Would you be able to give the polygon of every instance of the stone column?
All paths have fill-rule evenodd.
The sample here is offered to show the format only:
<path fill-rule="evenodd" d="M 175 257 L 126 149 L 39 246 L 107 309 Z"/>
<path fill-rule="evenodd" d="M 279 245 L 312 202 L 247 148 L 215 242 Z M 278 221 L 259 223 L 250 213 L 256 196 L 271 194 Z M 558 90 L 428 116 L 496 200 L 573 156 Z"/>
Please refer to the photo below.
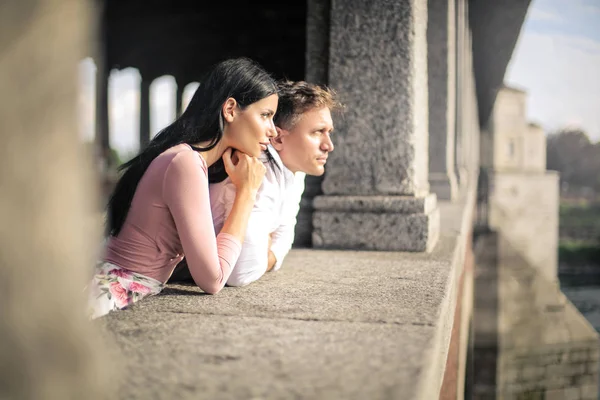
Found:
<path fill-rule="evenodd" d="M 147 146 L 150 140 L 150 105 L 149 90 L 151 82 L 146 80 L 142 76 L 140 88 L 140 121 L 139 130 L 140 152 Z"/>
<path fill-rule="evenodd" d="M 331 0 L 308 0 L 307 5 L 307 25 L 306 29 L 307 33 L 306 68 L 306 80 L 318 84 L 328 84 L 328 78 L 329 53 L 330 41 L 330 24 Z"/>
<path fill-rule="evenodd" d="M 338 91 L 347 108 L 344 117 L 336 122 L 336 150 L 331 153 L 323 186 L 324 195 L 315 198 L 313 246 L 327 248 L 409 251 L 426 251 L 435 246 L 439 233 L 439 212 L 434 194 L 429 194 L 428 173 L 427 26 L 427 4 L 417 0 L 387 1 L 333 0 L 331 12 L 329 74 L 329 84 Z"/>
<path fill-rule="evenodd" d="M 97 60 L 96 63 L 97 67 L 96 76 L 96 113 L 95 136 L 96 145 L 101 155 L 109 154 L 110 147 L 109 128 L 108 101 L 108 82 L 109 74 L 102 60 Z"/>
<path fill-rule="evenodd" d="M 467 0 L 457 0 L 456 6 L 457 10 L 456 18 L 457 20 L 457 30 L 456 34 L 457 38 L 457 61 L 456 65 L 457 77 L 456 86 L 457 96 L 456 105 L 457 109 L 456 130 L 456 156 L 456 170 L 460 191 L 464 190 L 468 182 L 467 155 L 468 139 L 467 132 L 468 128 L 467 113 L 468 102 L 467 87 L 467 82 L 470 76 L 473 72 L 466 67 L 466 60 L 468 23 L 466 11 L 467 7 Z"/>
<path fill-rule="evenodd" d="M 0 202 L 0 399 L 102 399 L 115 397 L 114 379 L 121 376 L 119 359 L 111 359 L 116 355 L 109 344 L 98 339 L 101 324 L 91 324 L 85 316 L 86 300 L 83 290 L 93 271 L 101 238 L 101 218 L 97 210 L 91 151 L 82 145 L 77 130 L 77 65 L 90 51 L 88 40 L 94 22 L 93 3 L 82 1 L 44 0 L 0 1 L 0 141 L 0 185 L 2 189 Z"/>
<path fill-rule="evenodd" d="M 320 84 L 328 84 L 329 44 L 331 0 L 308 0 L 307 4 L 306 45 L 306 75 L 305 79 L 309 82 Z M 306 176 L 305 181 L 305 188 L 302 197 L 295 230 L 294 247 L 310 247 L 312 243 L 312 235 L 313 227 L 312 220 L 314 211 L 313 204 L 313 198 L 323 193 L 321 187 L 324 177 Z M 334 125 L 337 126 L 338 122 L 334 115 Z"/>
<path fill-rule="evenodd" d="M 470 184 L 476 184 L 480 166 L 480 161 L 479 146 L 481 135 L 477 103 L 475 81 L 475 77 L 473 73 L 469 74 L 468 87 L 468 91 L 469 101 L 468 105 L 469 131 L 469 180 Z M 467 59 L 467 67 L 471 72 L 473 69 L 472 40 L 472 33 L 470 29 L 468 38 L 466 55 Z"/>
<path fill-rule="evenodd" d="M 95 140 L 96 150 L 102 159 L 106 157 L 110 154 L 109 120 L 108 103 L 108 85 L 110 72 L 106 62 L 106 46 L 103 40 L 106 34 L 106 23 L 104 11 L 104 7 L 101 6 L 96 8 L 97 16 L 96 28 L 97 36 L 92 37 L 94 58 L 96 69 L 95 106 Z M 108 162 L 105 158 L 102 162 Z"/>
<path fill-rule="evenodd" d="M 428 27 L 427 34 L 428 48 L 429 122 L 429 181 L 432 192 L 436 193 L 438 198 L 446 200 L 452 200 L 456 198 L 458 191 L 455 169 L 456 97 L 456 40 L 455 17 L 455 0 L 428 0 Z"/>
<path fill-rule="evenodd" d="M 182 106 L 183 97 L 183 93 L 185 86 L 184 84 L 178 81 L 176 81 L 176 88 L 177 86 L 176 93 L 176 118 L 177 118 L 181 115 L 183 111 Z"/>
<path fill-rule="evenodd" d="M 109 102 L 108 91 L 110 71 L 106 61 L 106 46 L 103 40 L 106 35 L 106 22 L 103 6 L 99 6 L 98 14 L 97 37 L 94 38 L 94 47 L 93 51 L 96 68 L 95 105 L 95 158 L 97 171 L 99 175 L 101 201 L 104 205 L 109 194 L 112 190 L 113 186 L 113 174 L 116 170 L 115 161 L 112 155 L 110 141 L 109 112 Z"/>

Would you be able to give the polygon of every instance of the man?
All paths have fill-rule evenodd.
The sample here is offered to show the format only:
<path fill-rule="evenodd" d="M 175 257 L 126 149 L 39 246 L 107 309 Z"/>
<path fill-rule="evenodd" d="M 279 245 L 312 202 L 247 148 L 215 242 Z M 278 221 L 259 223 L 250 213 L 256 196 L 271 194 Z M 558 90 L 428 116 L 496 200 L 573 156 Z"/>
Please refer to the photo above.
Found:
<path fill-rule="evenodd" d="M 263 155 L 263 160 L 267 165 L 267 170 L 261 186 L 249 221 L 245 239 L 240 256 L 227 283 L 230 286 L 244 286 L 258 279 L 267 271 L 279 269 L 293 242 L 296 218 L 303 189 L 304 174 L 319 176 L 324 174 L 328 154 L 335 149 L 330 136 L 334 129 L 331 113 L 341 108 L 333 91 L 325 87 L 301 81 L 297 82 L 284 81 L 279 83 L 279 99 L 278 108 L 274 118 L 277 134 Z M 211 205 L 215 232 L 219 232 L 232 207 L 235 196 L 235 186 L 228 178 L 223 181 L 210 185 Z M 176 280 L 180 280 L 182 276 L 178 270 Z"/>

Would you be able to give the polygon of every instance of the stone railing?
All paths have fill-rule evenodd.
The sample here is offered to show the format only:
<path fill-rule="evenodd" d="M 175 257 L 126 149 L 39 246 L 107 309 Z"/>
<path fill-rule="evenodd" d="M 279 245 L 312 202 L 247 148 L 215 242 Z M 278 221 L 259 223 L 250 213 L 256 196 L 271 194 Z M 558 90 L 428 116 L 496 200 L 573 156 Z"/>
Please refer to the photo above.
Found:
<path fill-rule="evenodd" d="M 437 399 L 443 391 L 453 399 L 463 391 L 467 328 L 453 330 L 457 306 L 471 296 L 464 296 L 470 285 L 463 285 L 465 256 L 470 249 L 470 233 L 475 199 L 474 192 L 458 202 L 440 202 L 442 228 L 438 245 L 429 253 L 295 249 L 288 256 L 281 270 L 243 288 L 227 288 L 215 296 L 204 296 L 196 286 L 169 285 L 161 295 L 144 300 L 128 310 L 111 314 L 105 320 L 109 341 L 115 344 L 113 350 L 124 355 L 121 365 L 131 377 L 120 389 L 122 398 L 150 395 L 160 398 L 347 398 Z M 471 303 L 462 306 L 461 328 L 470 320 Z M 452 373 L 452 380 L 444 379 Z"/>

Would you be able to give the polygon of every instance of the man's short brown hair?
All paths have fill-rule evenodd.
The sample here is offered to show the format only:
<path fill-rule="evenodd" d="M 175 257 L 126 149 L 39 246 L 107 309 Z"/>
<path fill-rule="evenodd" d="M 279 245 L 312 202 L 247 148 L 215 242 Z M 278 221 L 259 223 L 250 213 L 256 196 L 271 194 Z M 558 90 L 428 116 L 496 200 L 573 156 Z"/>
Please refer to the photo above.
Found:
<path fill-rule="evenodd" d="M 324 107 L 328 107 L 331 112 L 341 111 L 343 107 L 341 103 L 337 100 L 337 96 L 334 90 L 324 85 L 318 85 L 302 81 L 291 81 L 285 80 L 278 82 L 278 92 L 279 98 L 277 111 L 274 117 L 274 122 L 276 126 L 288 130 L 292 129 L 304 113 L 312 109 L 318 109 Z"/>

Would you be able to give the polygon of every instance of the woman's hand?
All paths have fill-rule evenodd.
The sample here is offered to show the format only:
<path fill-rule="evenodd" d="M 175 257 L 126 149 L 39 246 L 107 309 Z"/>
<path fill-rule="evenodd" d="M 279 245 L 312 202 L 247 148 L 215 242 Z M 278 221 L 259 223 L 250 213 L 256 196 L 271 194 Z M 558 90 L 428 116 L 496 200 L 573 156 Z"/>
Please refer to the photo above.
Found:
<path fill-rule="evenodd" d="M 224 153 L 222 157 L 227 174 L 238 191 L 243 190 L 247 190 L 255 194 L 258 190 L 262 182 L 266 169 L 263 163 L 255 157 L 248 156 L 247 154 L 237 151 L 234 154 L 232 148 L 228 148 Z"/>

